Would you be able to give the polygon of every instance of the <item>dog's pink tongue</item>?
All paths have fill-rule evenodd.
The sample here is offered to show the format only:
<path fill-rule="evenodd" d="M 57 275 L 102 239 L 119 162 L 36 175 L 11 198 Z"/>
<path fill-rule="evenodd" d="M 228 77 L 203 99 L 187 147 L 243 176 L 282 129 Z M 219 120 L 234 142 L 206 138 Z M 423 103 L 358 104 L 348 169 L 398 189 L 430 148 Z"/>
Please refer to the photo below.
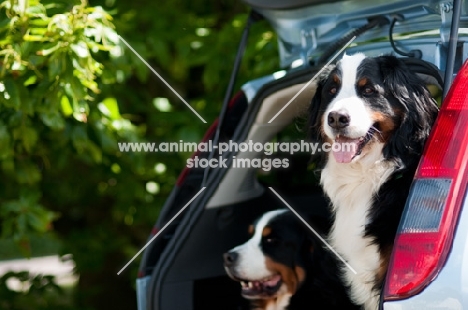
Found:
<path fill-rule="evenodd" d="M 262 283 L 266 286 L 270 286 L 271 287 L 276 286 L 281 279 L 281 276 L 280 275 L 276 275 L 274 276 L 267 281 L 265 281 Z"/>
<path fill-rule="evenodd" d="M 339 137 L 335 139 L 335 144 L 332 149 L 332 150 L 335 160 L 339 163 L 349 163 L 357 152 L 359 144 L 359 139 L 352 139 L 344 137 Z"/>

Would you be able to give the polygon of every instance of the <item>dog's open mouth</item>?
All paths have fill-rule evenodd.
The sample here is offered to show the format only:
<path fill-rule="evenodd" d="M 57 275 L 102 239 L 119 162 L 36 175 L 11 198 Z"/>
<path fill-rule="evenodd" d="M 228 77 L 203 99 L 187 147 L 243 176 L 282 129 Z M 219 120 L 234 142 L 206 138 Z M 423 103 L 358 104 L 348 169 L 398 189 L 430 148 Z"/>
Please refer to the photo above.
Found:
<path fill-rule="evenodd" d="M 276 274 L 267 278 L 259 280 L 254 281 L 244 280 L 239 279 L 242 289 L 242 295 L 248 298 L 257 297 L 272 297 L 277 293 L 280 288 L 282 284 L 282 280 L 280 275 Z"/>
<path fill-rule="evenodd" d="M 348 163 L 352 161 L 356 156 L 360 155 L 364 147 L 371 139 L 375 130 L 373 126 L 365 135 L 358 138 L 351 138 L 338 134 L 335 139 L 335 144 L 332 148 L 332 152 L 335 158 L 338 163 Z"/>

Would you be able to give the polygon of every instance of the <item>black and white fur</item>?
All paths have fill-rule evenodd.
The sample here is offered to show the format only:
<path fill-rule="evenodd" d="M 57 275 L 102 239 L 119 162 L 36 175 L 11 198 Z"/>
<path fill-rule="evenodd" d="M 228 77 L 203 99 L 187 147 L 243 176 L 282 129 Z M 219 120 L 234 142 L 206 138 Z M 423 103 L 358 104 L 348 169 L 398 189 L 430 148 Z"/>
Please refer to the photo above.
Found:
<path fill-rule="evenodd" d="M 330 67 L 320 80 L 309 111 L 310 137 L 317 142 L 341 143 L 348 142 L 355 147 L 355 152 L 322 153 L 321 184 L 331 203 L 334 221 L 329 237 L 330 243 L 358 274 L 343 266 L 343 279 L 350 288 L 349 293 L 352 300 L 367 310 L 378 310 L 381 289 L 392 248 L 395 234 L 418 162 L 438 110 L 436 105 L 422 81 L 400 60 L 393 56 L 367 57 L 361 53 L 351 56 L 346 55 L 334 66 Z"/>
<path fill-rule="evenodd" d="M 335 310 L 358 309 L 350 300 L 340 279 L 337 258 L 325 248 L 321 241 L 289 210 L 278 210 L 265 213 L 250 227 L 251 238 L 246 242 L 232 249 L 224 255 L 224 264 L 227 274 L 234 280 L 239 281 L 242 287 L 242 295 L 251 301 L 251 308 L 257 310 L 312 309 Z M 315 217 L 308 220 L 317 232 L 321 233 L 329 227 L 328 220 Z"/>

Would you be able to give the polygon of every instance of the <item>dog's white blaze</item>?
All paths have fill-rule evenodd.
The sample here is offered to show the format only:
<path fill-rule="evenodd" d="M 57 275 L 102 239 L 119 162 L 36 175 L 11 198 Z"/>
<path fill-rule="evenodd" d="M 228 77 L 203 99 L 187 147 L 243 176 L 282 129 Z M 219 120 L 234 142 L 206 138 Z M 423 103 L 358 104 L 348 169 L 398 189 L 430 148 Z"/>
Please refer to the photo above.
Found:
<path fill-rule="evenodd" d="M 359 64 L 367 57 L 362 53 L 357 53 L 352 55 L 348 55 L 344 54 L 343 58 L 339 61 L 340 70 L 342 73 L 342 84 L 348 86 L 353 89 L 356 82 L 357 71 Z"/>
<path fill-rule="evenodd" d="M 274 210 L 276 211 L 271 211 L 264 214 L 257 223 L 255 227 L 255 234 L 245 243 L 238 246 L 232 250 L 238 253 L 238 263 L 236 267 L 236 271 L 239 277 L 246 279 L 259 280 L 271 276 L 272 272 L 266 268 L 265 257 L 261 248 L 260 247 L 263 229 L 271 220 L 282 213 L 286 212 L 286 210 Z"/>
<path fill-rule="evenodd" d="M 371 243 L 370 239 L 364 237 L 367 213 L 371 206 L 373 196 L 394 170 L 393 164 L 383 160 L 382 149 L 384 144 L 375 142 L 367 155 L 361 160 L 347 164 L 336 163 L 333 159 L 328 161 L 321 175 L 321 183 L 326 194 L 331 198 L 333 210 L 335 214 L 335 221 L 329 236 L 332 245 L 346 260 L 356 270 L 357 274 L 345 267 L 343 268 L 344 278 L 351 289 L 351 299 L 358 304 L 364 304 L 365 310 L 376 310 L 378 306 L 378 293 L 373 288 L 376 274 L 380 265 L 380 257 L 378 247 Z"/>
<path fill-rule="evenodd" d="M 358 138 L 366 134 L 373 123 L 372 118 L 362 99 L 357 96 L 355 85 L 356 85 L 358 67 L 365 58 L 364 54 L 359 53 L 351 56 L 345 55 L 338 65 L 342 74 L 341 86 L 336 97 L 332 100 L 324 114 L 324 130 L 327 136 L 334 138 L 335 135 L 326 120 L 329 113 L 333 111 L 345 111 L 350 117 L 350 123 L 348 129 L 350 138 Z"/>

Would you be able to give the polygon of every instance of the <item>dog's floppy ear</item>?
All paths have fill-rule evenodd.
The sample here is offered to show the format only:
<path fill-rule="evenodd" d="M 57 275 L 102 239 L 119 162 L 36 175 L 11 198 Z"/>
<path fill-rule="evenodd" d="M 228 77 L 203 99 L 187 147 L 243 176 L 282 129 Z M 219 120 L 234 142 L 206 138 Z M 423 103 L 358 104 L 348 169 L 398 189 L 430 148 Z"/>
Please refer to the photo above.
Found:
<path fill-rule="evenodd" d="M 400 166 L 400 170 L 405 168 L 401 160 L 402 156 L 417 159 L 417 155 L 421 154 L 424 144 L 430 132 L 433 123 L 437 114 L 438 109 L 434 99 L 432 98 L 423 81 L 414 73 L 400 60 L 393 56 L 383 56 L 378 58 L 379 64 L 385 87 L 396 100 L 401 110 L 397 115 L 398 120 L 395 132 L 391 137 L 383 151 L 385 158 L 396 160 Z"/>
<path fill-rule="evenodd" d="M 335 67 L 335 65 L 328 65 L 317 78 L 317 88 L 313 98 L 312 99 L 308 111 L 307 133 L 307 137 L 308 141 L 323 144 L 321 117 L 326 108 L 322 102 L 322 93 L 324 85 L 327 80 L 330 73 Z M 321 161 L 321 157 L 319 152 L 319 154 L 312 154 L 311 161 Z"/>

